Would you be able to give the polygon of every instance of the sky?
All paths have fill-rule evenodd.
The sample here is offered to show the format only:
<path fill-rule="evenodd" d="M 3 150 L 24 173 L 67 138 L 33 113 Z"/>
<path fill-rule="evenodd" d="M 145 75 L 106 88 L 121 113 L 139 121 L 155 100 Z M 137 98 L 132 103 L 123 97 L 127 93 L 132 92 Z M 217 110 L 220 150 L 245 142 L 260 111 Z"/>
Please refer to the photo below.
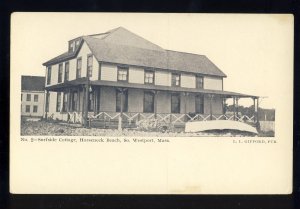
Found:
<path fill-rule="evenodd" d="M 11 68 L 20 75 L 28 75 L 45 76 L 45 68 L 42 63 L 67 51 L 68 41 L 79 36 L 105 32 L 111 29 L 121 26 L 138 35 L 166 49 L 205 55 L 228 76 L 224 80 L 224 90 L 260 96 L 260 107 L 267 108 L 276 108 L 277 104 L 284 95 L 293 93 L 282 90 L 278 93 L 278 89 L 285 85 L 292 85 L 290 82 L 293 75 L 293 17 L 289 15 L 257 15 L 203 14 L 182 14 L 102 13 L 12 13 Z M 254 104 L 252 99 L 240 99 L 239 104 L 247 106 Z"/>

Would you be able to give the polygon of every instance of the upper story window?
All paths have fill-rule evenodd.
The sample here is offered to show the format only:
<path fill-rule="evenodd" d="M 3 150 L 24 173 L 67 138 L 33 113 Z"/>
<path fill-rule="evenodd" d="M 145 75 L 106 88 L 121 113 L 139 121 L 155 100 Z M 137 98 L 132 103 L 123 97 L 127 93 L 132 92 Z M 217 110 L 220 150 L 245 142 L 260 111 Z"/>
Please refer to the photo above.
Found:
<path fill-rule="evenodd" d="M 48 67 L 47 72 L 47 84 L 48 86 L 51 82 L 51 67 Z"/>
<path fill-rule="evenodd" d="M 197 75 L 196 78 L 196 88 L 203 89 L 203 76 L 201 76 Z"/>
<path fill-rule="evenodd" d="M 69 80 L 69 62 L 66 62 L 65 65 L 65 73 L 64 80 L 67 81 Z"/>
<path fill-rule="evenodd" d="M 26 101 L 31 101 L 31 94 L 27 94 Z"/>
<path fill-rule="evenodd" d="M 145 74 L 144 81 L 145 84 L 154 84 L 154 71 L 149 70 L 145 70 Z"/>
<path fill-rule="evenodd" d="M 77 59 L 76 72 L 76 78 L 81 78 L 81 74 L 82 62 L 82 58 L 81 57 Z"/>
<path fill-rule="evenodd" d="M 58 83 L 61 83 L 62 81 L 63 68 L 63 64 L 59 64 L 58 75 Z"/>
<path fill-rule="evenodd" d="M 118 67 L 118 73 L 117 77 L 118 81 L 128 81 L 128 68 L 126 67 Z"/>
<path fill-rule="evenodd" d="M 88 77 L 92 77 L 93 63 L 93 56 L 92 55 L 88 55 L 87 60 L 87 75 Z"/>
<path fill-rule="evenodd" d="M 38 102 L 38 95 L 36 95 L 38 94 L 34 95 L 34 102 Z"/>
<path fill-rule="evenodd" d="M 180 74 L 174 73 L 172 73 L 172 86 L 180 86 Z"/>

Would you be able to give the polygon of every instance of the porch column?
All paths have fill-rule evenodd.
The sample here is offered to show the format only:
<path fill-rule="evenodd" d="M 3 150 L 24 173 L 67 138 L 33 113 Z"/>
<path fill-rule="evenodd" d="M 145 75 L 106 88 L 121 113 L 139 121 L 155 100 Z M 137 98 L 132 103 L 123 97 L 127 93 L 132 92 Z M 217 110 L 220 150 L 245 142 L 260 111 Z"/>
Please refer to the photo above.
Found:
<path fill-rule="evenodd" d="M 259 98 L 257 98 L 256 101 L 257 105 L 256 106 L 257 109 L 256 114 L 257 119 L 256 120 L 256 125 L 257 129 L 260 129 L 259 118 Z"/>
<path fill-rule="evenodd" d="M 239 114 L 239 107 L 238 102 L 239 98 L 237 96 L 236 98 L 236 119 L 239 120 L 239 116 L 238 118 Z"/>
<path fill-rule="evenodd" d="M 49 90 L 46 90 L 46 97 L 45 101 L 46 99 L 45 113 L 45 119 L 47 120 L 48 119 L 49 105 Z"/>
<path fill-rule="evenodd" d="M 121 131 L 122 131 L 122 120 L 123 106 L 123 88 L 121 88 L 119 89 L 121 93 L 120 104 L 120 113 L 118 123 L 118 130 Z"/>
<path fill-rule="evenodd" d="M 255 97 L 251 98 L 253 99 L 253 106 L 254 110 L 253 108 L 254 119 L 254 123 L 256 123 L 256 116 L 257 118 L 256 113 L 256 104 Z"/>
<path fill-rule="evenodd" d="M 236 119 L 236 101 L 234 96 L 233 99 L 233 108 L 234 118 L 234 122 Z"/>
<path fill-rule="evenodd" d="M 186 107 L 187 99 L 189 98 L 187 98 L 189 94 L 188 92 L 185 92 L 183 93 L 184 97 L 184 122 L 186 118 L 187 120 L 186 116 L 187 118 L 186 113 L 187 115 Z"/>
<path fill-rule="evenodd" d="M 227 110 L 226 106 L 227 108 L 226 103 L 227 99 L 225 96 L 223 99 L 223 114 L 226 115 Z"/>
<path fill-rule="evenodd" d="M 214 119 L 212 117 L 213 112 L 212 111 L 212 103 L 213 95 L 211 94 L 209 94 L 210 102 L 210 120 Z"/>
<path fill-rule="evenodd" d="M 98 90 L 96 87 L 93 92 L 93 102 L 94 116 L 97 114 L 97 100 L 96 102 L 97 98 L 97 94 Z"/>
<path fill-rule="evenodd" d="M 80 112 L 80 90 L 78 86 L 77 91 L 77 102 L 76 100 L 77 104 L 77 112 Z"/>
<path fill-rule="evenodd" d="M 155 90 L 154 93 L 154 114 L 156 120 L 157 118 L 157 97 L 158 91 Z"/>
<path fill-rule="evenodd" d="M 88 125 L 88 109 L 89 93 L 89 86 L 87 83 L 85 86 L 85 92 L 84 107 L 84 113 L 83 115 L 84 127 L 86 127 L 87 129 Z"/>

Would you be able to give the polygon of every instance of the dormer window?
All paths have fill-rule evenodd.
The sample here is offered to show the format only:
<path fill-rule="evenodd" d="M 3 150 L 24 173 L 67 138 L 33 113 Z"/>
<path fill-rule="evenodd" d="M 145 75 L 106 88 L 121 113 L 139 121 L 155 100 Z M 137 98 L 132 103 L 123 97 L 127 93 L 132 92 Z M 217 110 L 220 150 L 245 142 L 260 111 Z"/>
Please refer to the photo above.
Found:
<path fill-rule="evenodd" d="M 76 49 L 79 45 L 80 41 L 78 40 L 76 40 L 76 45 L 75 43 Z"/>
<path fill-rule="evenodd" d="M 69 44 L 69 52 L 73 52 L 75 48 L 75 44 L 74 41 L 71 41 Z"/>

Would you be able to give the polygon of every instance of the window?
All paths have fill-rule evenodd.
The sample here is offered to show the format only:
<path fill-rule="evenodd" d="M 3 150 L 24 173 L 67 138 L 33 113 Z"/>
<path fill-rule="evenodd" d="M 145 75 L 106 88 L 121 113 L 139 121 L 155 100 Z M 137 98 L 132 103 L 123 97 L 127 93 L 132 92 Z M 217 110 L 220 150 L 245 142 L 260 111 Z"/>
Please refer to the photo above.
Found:
<path fill-rule="evenodd" d="M 51 67 L 48 67 L 47 72 L 47 84 L 48 86 L 51 82 Z"/>
<path fill-rule="evenodd" d="M 81 73 L 82 63 L 82 59 L 80 58 L 77 59 L 76 72 L 76 78 L 81 78 Z"/>
<path fill-rule="evenodd" d="M 93 56 L 92 55 L 88 55 L 87 60 L 87 75 L 88 77 L 92 77 L 93 62 Z"/>
<path fill-rule="evenodd" d="M 172 94 L 171 97 L 171 112 L 174 113 L 180 113 L 180 95 L 178 94 Z"/>
<path fill-rule="evenodd" d="M 27 94 L 26 101 L 31 101 L 31 94 Z"/>
<path fill-rule="evenodd" d="M 38 109 L 38 107 L 39 106 L 35 105 L 33 107 L 33 112 L 36 113 L 37 113 Z"/>
<path fill-rule="evenodd" d="M 75 43 L 75 41 L 73 40 L 71 41 L 69 41 L 69 52 L 71 52 L 75 51 L 75 46 L 76 48 Z"/>
<path fill-rule="evenodd" d="M 64 78 L 65 82 L 69 80 L 69 62 L 66 62 L 65 65 L 65 74 Z"/>
<path fill-rule="evenodd" d="M 62 111 L 65 112 L 67 112 L 68 99 L 67 94 L 68 93 L 64 93 L 63 96 L 63 107 Z"/>
<path fill-rule="evenodd" d="M 58 75 L 58 83 L 61 83 L 62 81 L 63 65 L 61 64 L 59 64 Z"/>
<path fill-rule="evenodd" d="M 123 93 L 119 90 L 117 90 L 116 93 L 116 112 L 121 112 L 121 108 L 123 113 L 128 111 L 128 91 L 123 91 Z"/>
<path fill-rule="evenodd" d="M 36 93 L 34 96 L 34 102 L 38 102 L 38 95 Z"/>
<path fill-rule="evenodd" d="M 195 107 L 196 113 L 201 114 L 205 113 L 204 112 L 204 99 L 203 95 L 197 95 L 195 98 Z"/>
<path fill-rule="evenodd" d="M 72 92 L 71 95 L 71 110 L 73 111 L 77 111 L 78 110 L 77 107 L 78 96 L 77 92 Z"/>
<path fill-rule="evenodd" d="M 172 73 L 172 86 L 180 86 L 180 74 Z"/>
<path fill-rule="evenodd" d="M 21 94 L 21 101 L 23 101 L 23 94 Z"/>
<path fill-rule="evenodd" d="M 128 81 L 128 68 L 124 67 L 118 67 L 118 81 Z"/>
<path fill-rule="evenodd" d="M 144 112 L 149 113 L 153 113 L 154 111 L 154 93 L 150 92 L 145 92 L 144 95 Z"/>
<path fill-rule="evenodd" d="M 50 93 L 48 93 L 50 92 L 46 93 L 46 103 L 45 112 L 49 112 L 49 108 L 50 98 Z"/>
<path fill-rule="evenodd" d="M 145 70 L 145 74 L 144 81 L 145 84 L 154 84 L 154 71 Z"/>
<path fill-rule="evenodd" d="M 61 92 L 58 92 L 57 95 L 56 111 L 56 112 L 60 112 L 61 108 Z"/>
<path fill-rule="evenodd" d="M 27 113 L 30 112 L 30 105 L 26 105 L 26 110 L 25 110 Z"/>
<path fill-rule="evenodd" d="M 197 74 L 196 79 L 196 88 L 203 89 L 203 76 L 198 76 Z"/>

